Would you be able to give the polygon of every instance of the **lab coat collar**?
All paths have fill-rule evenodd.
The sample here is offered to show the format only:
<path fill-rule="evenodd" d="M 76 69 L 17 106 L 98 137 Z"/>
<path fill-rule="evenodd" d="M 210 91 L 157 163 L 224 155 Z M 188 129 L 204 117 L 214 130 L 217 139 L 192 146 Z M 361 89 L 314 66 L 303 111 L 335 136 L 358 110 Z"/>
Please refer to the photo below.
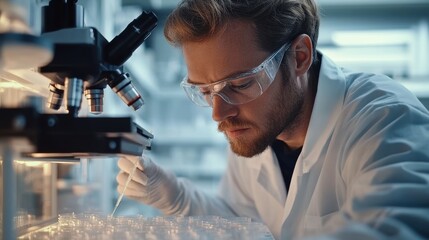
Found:
<path fill-rule="evenodd" d="M 283 207 L 285 202 L 286 196 L 286 190 L 283 179 L 281 171 L 275 154 L 271 147 L 267 147 L 263 152 L 250 158 L 242 158 L 248 164 L 247 167 L 251 168 L 250 172 L 253 172 L 256 179 L 258 192 L 265 192 L 267 195 L 266 201 L 268 205 L 273 204 L 278 204 L 278 207 Z"/>
<path fill-rule="evenodd" d="M 321 141 L 328 139 L 336 123 L 340 111 L 342 107 L 346 89 L 346 83 L 345 76 L 342 70 L 338 67 L 327 57 L 323 55 L 321 59 L 321 67 L 319 77 L 317 92 L 305 140 L 301 154 L 299 158 L 304 160 L 299 165 L 300 168 L 298 172 L 304 173 L 308 172 L 311 168 L 319 159 L 321 151 L 326 143 Z"/>
<path fill-rule="evenodd" d="M 341 70 L 326 56 L 322 56 L 321 61 L 321 67 L 319 75 L 318 87 L 309 125 L 303 147 L 302 151 L 299 157 L 292 177 L 287 199 L 286 199 L 283 217 L 283 229 L 295 229 L 297 224 L 296 219 L 292 215 L 298 216 L 300 208 L 307 203 L 295 200 L 303 198 L 297 195 L 307 194 L 306 190 L 298 191 L 298 188 L 307 189 L 311 189 L 315 187 L 307 185 L 310 174 L 310 170 L 320 161 L 323 156 L 322 150 L 325 146 L 327 140 L 332 132 L 340 111 L 346 91 L 346 83 L 345 76 Z"/>
<path fill-rule="evenodd" d="M 284 182 L 278 161 L 274 151 L 269 147 L 256 159 L 259 159 L 259 173 L 257 176 L 257 180 L 263 189 L 273 197 L 280 206 L 283 206 L 286 200 L 286 192 Z"/>

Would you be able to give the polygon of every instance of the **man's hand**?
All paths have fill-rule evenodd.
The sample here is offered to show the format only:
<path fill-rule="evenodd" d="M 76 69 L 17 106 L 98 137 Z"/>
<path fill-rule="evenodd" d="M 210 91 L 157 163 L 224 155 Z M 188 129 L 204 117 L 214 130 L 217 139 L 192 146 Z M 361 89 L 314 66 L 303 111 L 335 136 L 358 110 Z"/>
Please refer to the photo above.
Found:
<path fill-rule="evenodd" d="M 179 186 L 177 179 L 173 173 L 165 171 L 153 162 L 146 156 L 139 157 L 127 156 L 121 158 L 118 163 L 118 165 L 121 171 L 116 178 L 118 185 L 117 189 L 119 193 L 122 193 L 129 175 L 133 172 L 135 164 L 137 168 L 134 173 L 132 178 L 128 185 L 124 195 L 131 199 L 150 205 L 159 209 L 166 214 L 170 214 L 179 205 L 182 199 L 180 199 L 183 195 Z"/>

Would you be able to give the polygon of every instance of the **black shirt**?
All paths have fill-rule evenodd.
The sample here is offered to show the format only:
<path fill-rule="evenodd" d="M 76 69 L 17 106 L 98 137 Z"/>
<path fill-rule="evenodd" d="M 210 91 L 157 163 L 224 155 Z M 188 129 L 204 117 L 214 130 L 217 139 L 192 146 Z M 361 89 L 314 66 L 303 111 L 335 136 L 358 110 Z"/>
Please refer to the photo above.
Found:
<path fill-rule="evenodd" d="M 277 157 L 282 174 L 284 182 L 285 182 L 286 191 L 288 192 L 294 168 L 297 160 L 301 152 L 302 148 L 302 147 L 298 149 L 294 150 L 291 150 L 284 142 L 277 140 L 271 145 L 271 146 Z"/>

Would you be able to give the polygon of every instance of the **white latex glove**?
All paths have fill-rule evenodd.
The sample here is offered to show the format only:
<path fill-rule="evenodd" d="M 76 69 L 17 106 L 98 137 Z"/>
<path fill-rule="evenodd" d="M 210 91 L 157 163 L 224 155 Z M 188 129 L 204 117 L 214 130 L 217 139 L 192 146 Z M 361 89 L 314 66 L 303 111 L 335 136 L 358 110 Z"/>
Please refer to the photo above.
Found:
<path fill-rule="evenodd" d="M 124 194 L 128 198 L 136 200 L 145 204 L 150 205 L 159 209 L 165 214 L 173 214 L 180 210 L 181 206 L 184 202 L 183 185 L 179 183 L 175 175 L 171 172 L 164 170 L 157 165 L 147 156 L 137 157 L 131 156 L 127 156 L 122 158 L 118 161 L 118 165 L 121 170 L 116 179 L 118 183 L 117 192 L 122 193 L 129 175 L 133 170 L 135 161 L 137 163 L 137 167 L 132 178 L 127 187 Z"/>

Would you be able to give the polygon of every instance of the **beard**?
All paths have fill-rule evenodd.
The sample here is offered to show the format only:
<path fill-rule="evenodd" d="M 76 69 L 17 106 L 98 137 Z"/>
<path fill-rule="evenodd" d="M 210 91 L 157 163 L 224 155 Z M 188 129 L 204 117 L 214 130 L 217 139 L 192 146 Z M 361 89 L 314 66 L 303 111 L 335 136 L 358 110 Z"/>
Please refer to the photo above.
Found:
<path fill-rule="evenodd" d="M 249 120 L 241 119 L 237 117 L 227 119 L 220 123 L 219 122 L 218 130 L 225 133 L 225 129 L 232 128 L 250 128 L 253 132 L 253 137 L 246 137 L 240 136 L 234 139 L 230 138 L 225 134 L 230 144 L 231 150 L 239 156 L 248 157 L 252 157 L 263 152 L 277 137 L 281 133 L 285 131 L 291 132 L 295 127 L 301 114 L 304 101 L 303 93 L 299 91 L 295 85 L 289 83 L 291 79 L 282 79 L 282 86 L 285 91 L 277 91 L 273 102 L 276 104 L 268 107 L 264 112 L 264 122 L 258 126 L 257 124 Z"/>

